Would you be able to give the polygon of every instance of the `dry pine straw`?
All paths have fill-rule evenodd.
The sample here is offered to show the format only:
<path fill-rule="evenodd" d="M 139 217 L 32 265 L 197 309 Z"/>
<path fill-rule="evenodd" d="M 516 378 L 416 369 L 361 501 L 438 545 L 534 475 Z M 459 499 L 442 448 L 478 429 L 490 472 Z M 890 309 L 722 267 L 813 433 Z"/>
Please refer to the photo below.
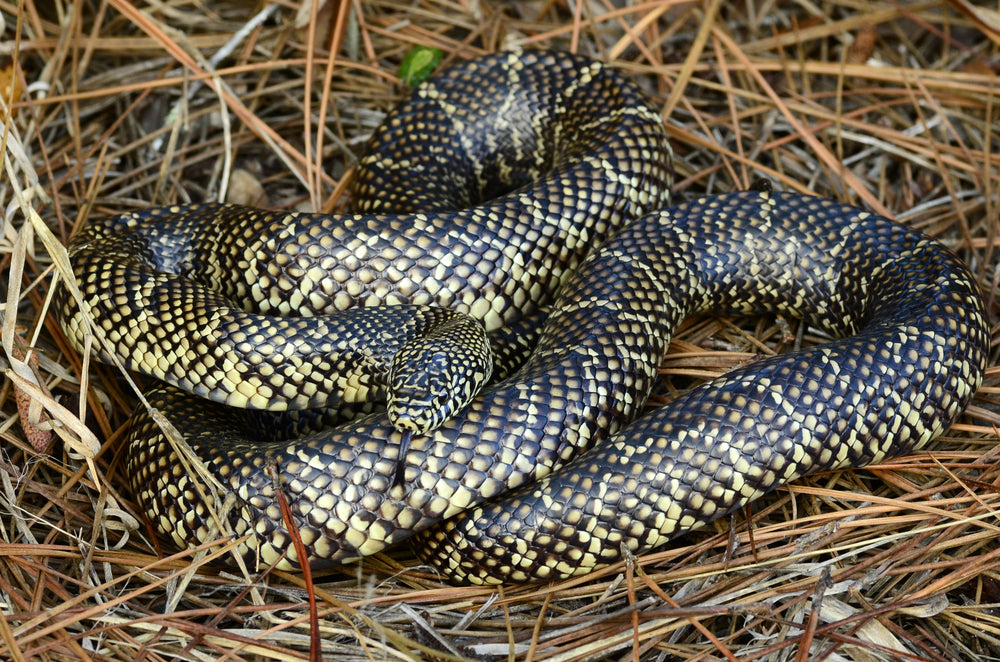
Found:
<path fill-rule="evenodd" d="M 85 218 L 174 201 L 227 197 L 278 207 L 335 208 L 366 136 L 401 93 L 394 69 L 412 45 L 440 46 L 448 62 L 505 46 L 552 47 L 594 54 L 628 69 L 662 107 L 678 156 L 679 195 L 740 189 L 756 178 L 869 206 L 939 237 L 962 255 L 980 279 L 996 320 L 998 172 L 997 50 L 1000 13 L 963 2 L 710 2 L 443 2 L 343 2 L 282 6 L 258 25 L 247 25 L 257 7 L 241 3 L 1 2 L 4 111 L 2 199 L 3 349 L 7 378 L 0 390 L 0 656 L 4 659 L 304 659 L 321 648 L 327 659 L 739 659 L 959 660 L 1000 658 L 996 441 L 999 370 L 995 350 L 986 385 L 965 417 L 929 449 L 862 470 L 831 473 L 799 481 L 728 520 L 629 564 L 554 585 L 495 590 L 450 587 L 414 564 L 405 548 L 315 579 L 316 617 L 311 623 L 302 577 L 280 574 L 244 578 L 229 564 L 224 543 L 178 554 L 156 548 L 120 487 L 121 428 L 135 399 L 131 384 L 110 368 L 82 364 L 47 312 L 54 281 L 67 273 L 62 245 Z M 776 320 L 707 319 L 687 323 L 664 369 L 664 393 L 680 391 L 757 356 L 817 341 L 808 326 Z M 27 443 L 41 410 L 58 427 L 56 439 L 38 454 Z M 21 384 L 25 406 L 18 415 L 14 384 Z"/>

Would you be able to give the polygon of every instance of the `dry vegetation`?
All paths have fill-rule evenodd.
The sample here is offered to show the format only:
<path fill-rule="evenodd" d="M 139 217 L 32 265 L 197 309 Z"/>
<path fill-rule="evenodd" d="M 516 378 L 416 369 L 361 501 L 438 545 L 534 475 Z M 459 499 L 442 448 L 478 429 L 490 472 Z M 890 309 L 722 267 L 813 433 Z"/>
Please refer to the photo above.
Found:
<path fill-rule="evenodd" d="M 997 351 L 985 386 L 966 417 L 930 448 L 871 468 L 820 475 L 789 486 L 729 520 L 624 566 L 558 584 L 494 590 L 450 587 L 416 566 L 405 548 L 316 579 L 317 619 L 312 622 L 302 577 L 278 573 L 245 579 L 226 566 L 223 545 L 200 555 L 159 550 L 122 490 L 119 439 L 135 397 L 131 385 L 104 366 L 83 368 L 48 311 L 53 284 L 66 274 L 64 243 L 88 217 L 183 200 L 240 199 L 276 207 L 336 208 L 365 138 L 402 93 L 395 68 L 411 46 L 438 46 L 448 62 L 510 46 L 568 48 L 609 60 L 636 76 L 661 107 L 678 155 L 678 195 L 741 189 L 757 178 L 867 206 L 941 238 L 963 256 L 984 286 L 994 320 L 998 314 L 1000 175 L 1000 13 L 962 1 L 703 2 L 386 0 L 277 5 L 257 24 L 252 2 L 0 0 L 3 174 L 0 178 L 0 285 L 4 292 L 0 405 L 0 658 L 16 660 L 308 660 L 312 641 L 328 660 L 466 659 L 587 660 L 1000 660 L 1000 570 L 997 425 L 1000 420 Z M 680 389 L 758 354 L 780 350 L 784 333 L 779 323 L 709 318 L 687 324 L 664 371 L 667 390 Z M 39 454 L 27 443 L 41 405 L 58 426 L 56 438 Z M 17 410 L 15 382 L 35 407 Z M 791 327 L 807 343 L 811 331 Z M 27 347 L 38 362 L 22 362 Z"/>

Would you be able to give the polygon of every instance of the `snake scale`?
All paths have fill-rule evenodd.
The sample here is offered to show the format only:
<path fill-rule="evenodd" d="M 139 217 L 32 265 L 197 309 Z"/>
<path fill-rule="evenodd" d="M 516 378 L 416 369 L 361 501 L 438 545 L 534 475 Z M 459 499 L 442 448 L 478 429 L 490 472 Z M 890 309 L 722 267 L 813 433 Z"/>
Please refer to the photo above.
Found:
<path fill-rule="evenodd" d="M 942 432 L 961 414 L 981 382 L 988 353 L 987 315 L 975 281 L 957 258 L 941 245 L 888 220 L 829 200 L 766 189 L 713 196 L 669 206 L 670 156 L 661 119 L 630 80 L 597 62 L 558 52 L 493 54 L 457 65 L 418 88 L 377 130 L 355 180 L 356 213 L 342 216 L 279 213 L 209 204 L 152 209 L 94 223 L 70 247 L 83 307 L 64 291 L 58 303 L 67 332 L 82 348 L 92 327 L 103 355 L 170 383 L 149 388 L 128 434 L 127 470 L 137 501 L 159 531 L 183 547 L 232 533 L 252 564 L 299 565 L 275 496 L 284 493 L 313 567 L 365 556 L 420 533 L 417 554 L 460 583 L 546 580 L 578 574 L 662 544 L 809 472 L 868 463 L 916 448 Z M 748 314 L 773 311 L 799 317 L 839 340 L 745 365 L 639 418 L 672 334 L 686 316 L 710 311 Z M 436 375 L 428 392 L 452 389 L 462 398 L 453 415 L 406 427 L 382 411 L 325 427 L 327 414 L 363 400 L 390 399 L 402 347 L 454 322 L 458 340 L 491 345 L 494 355 L 471 368 L 473 387 L 449 375 L 482 354 L 443 343 L 401 362 L 419 384 L 423 373 Z M 229 406 L 323 410 L 273 414 Z M 166 420 L 187 442 L 178 446 L 158 422 Z"/>

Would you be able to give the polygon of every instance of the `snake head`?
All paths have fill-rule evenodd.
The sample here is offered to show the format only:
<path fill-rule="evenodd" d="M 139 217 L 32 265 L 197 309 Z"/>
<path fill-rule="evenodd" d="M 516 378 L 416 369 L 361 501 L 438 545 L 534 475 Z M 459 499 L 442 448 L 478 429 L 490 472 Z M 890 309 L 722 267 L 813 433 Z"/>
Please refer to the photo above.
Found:
<path fill-rule="evenodd" d="M 443 323 L 422 337 L 405 343 L 393 358 L 390 368 L 388 388 L 387 409 L 390 420 L 397 429 L 417 433 L 431 432 L 466 407 L 488 381 L 493 369 L 493 357 L 485 330 L 476 319 L 455 313 L 455 317 Z"/>

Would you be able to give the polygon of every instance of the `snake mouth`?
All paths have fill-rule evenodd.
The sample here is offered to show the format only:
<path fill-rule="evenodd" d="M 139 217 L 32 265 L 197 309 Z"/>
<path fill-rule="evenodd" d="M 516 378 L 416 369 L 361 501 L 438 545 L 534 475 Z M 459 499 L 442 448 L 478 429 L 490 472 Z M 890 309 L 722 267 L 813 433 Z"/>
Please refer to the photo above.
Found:
<path fill-rule="evenodd" d="M 441 382 L 437 379 L 427 379 L 431 383 L 396 386 L 390 393 L 387 404 L 387 413 L 394 427 L 398 430 L 421 434 L 425 434 L 434 430 L 464 407 L 471 398 Z"/>

